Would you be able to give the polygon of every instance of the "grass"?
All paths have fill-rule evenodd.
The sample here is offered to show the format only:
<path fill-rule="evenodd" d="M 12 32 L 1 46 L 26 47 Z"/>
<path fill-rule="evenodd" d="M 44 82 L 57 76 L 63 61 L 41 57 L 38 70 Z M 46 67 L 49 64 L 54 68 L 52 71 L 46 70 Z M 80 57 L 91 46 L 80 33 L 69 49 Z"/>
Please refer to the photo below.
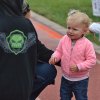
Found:
<path fill-rule="evenodd" d="M 98 22 L 100 22 L 100 18 L 95 16 L 93 16 L 92 9 L 92 5 L 91 0 L 27 0 L 30 5 L 31 9 L 35 12 L 46 17 L 51 20 L 65 27 L 66 27 L 66 20 L 67 14 L 70 9 L 78 9 L 82 11 L 87 13 L 93 21 Z M 98 38 L 94 41 L 93 36 L 91 35 L 86 36 L 91 40 L 93 41 L 97 44 L 100 44 L 100 41 L 99 43 Z"/>
<path fill-rule="evenodd" d="M 95 43 L 100 46 L 100 41 L 98 41 L 99 39 L 99 35 L 96 34 L 95 36 L 91 34 L 86 35 L 86 37 L 91 41 Z"/>

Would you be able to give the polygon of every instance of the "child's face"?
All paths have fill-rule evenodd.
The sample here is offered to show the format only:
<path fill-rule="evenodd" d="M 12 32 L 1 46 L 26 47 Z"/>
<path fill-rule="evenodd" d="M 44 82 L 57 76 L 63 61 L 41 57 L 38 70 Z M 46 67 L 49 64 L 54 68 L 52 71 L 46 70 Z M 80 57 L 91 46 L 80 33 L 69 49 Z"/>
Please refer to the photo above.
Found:
<path fill-rule="evenodd" d="M 73 21 L 69 21 L 68 23 L 67 21 L 67 33 L 68 37 L 72 39 L 72 40 L 76 40 L 80 38 L 84 35 L 86 31 L 86 27 L 82 24 L 78 22 Z"/>

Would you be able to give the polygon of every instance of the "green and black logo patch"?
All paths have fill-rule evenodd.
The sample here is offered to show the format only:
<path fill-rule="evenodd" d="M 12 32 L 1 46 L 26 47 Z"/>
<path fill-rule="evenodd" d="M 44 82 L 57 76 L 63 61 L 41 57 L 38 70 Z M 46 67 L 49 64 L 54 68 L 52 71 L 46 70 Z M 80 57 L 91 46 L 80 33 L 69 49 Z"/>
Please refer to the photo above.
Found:
<path fill-rule="evenodd" d="M 10 50 L 12 52 L 16 55 L 23 51 L 25 43 L 26 43 L 27 38 L 22 31 L 16 30 L 13 31 L 9 34 L 10 35 L 6 37 L 7 42 Z"/>

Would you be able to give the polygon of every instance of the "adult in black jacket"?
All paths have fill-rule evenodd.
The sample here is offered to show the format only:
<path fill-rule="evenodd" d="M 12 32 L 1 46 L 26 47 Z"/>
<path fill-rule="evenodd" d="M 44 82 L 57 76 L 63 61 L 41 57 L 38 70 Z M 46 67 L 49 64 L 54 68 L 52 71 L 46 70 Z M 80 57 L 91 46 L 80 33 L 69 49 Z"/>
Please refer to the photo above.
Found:
<path fill-rule="evenodd" d="M 38 39 L 36 32 L 31 22 L 23 16 L 22 12 L 22 8 L 23 0 L 0 0 L 0 100 L 29 100 L 29 98 L 33 90 L 35 85 L 33 84 L 35 83 L 38 76 L 36 76 L 36 71 L 37 59 L 39 59 L 42 61 L 48 61 L 49 58 L 53 51 L 52 51 L 48 49 L 43 45 L 41 43 Z M 46 56 L 43 55 L 46 53 Z M 49 55 L 48 53 L 49 51 Z"/>

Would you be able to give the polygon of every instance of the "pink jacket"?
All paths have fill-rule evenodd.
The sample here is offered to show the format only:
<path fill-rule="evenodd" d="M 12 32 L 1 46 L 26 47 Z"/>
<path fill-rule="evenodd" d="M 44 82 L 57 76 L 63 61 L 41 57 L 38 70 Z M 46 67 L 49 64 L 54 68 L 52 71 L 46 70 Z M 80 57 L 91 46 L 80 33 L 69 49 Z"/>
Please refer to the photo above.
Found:
<path fill-rule="evenodd" d="M 95 66 L 96 62 L 96 57 L 93 45 L 92 44 L 87 38 L 83 37 L 81 39 L 77 40 L 73 48 L 74 49 L 70 49 L 72 48 L 72 44 L 71 46 L 72 43 L 70 38 L 66 35 L 60 40 L 60 41 L 57 48 L 56 49 L 56 50 L 53 55 L 54 56 L 56 56 L 58 61 L 61 59 L 61 65 L 62 71 L 65 76 L 73 77 L 77 77 L 75 78 L 79 77 L 79 78 L 89 75 L 89 69 L 91 69 L 94 64 Z M 79 72 L 76 72 L 72 73 L 69 69 L 71 65 L 77 65 L 79 69 Z"/>

